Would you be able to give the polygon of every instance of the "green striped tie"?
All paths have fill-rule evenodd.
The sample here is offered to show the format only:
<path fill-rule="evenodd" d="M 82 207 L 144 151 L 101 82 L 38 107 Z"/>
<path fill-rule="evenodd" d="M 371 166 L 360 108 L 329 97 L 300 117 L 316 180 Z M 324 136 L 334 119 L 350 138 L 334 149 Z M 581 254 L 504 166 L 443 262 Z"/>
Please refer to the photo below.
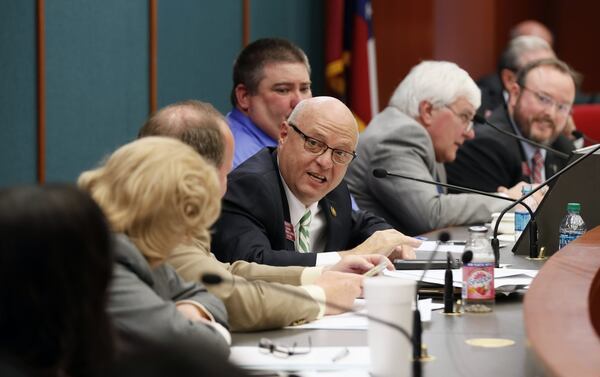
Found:
<path fill-rule="evenodd" d="M 311 220 L 311 211 L 307 209 L 305 213 L 302 217 L 298 223 L 298 228 L 297 247 L 298 251 L 303 253 L 310 252 L 309 231 Z"/>

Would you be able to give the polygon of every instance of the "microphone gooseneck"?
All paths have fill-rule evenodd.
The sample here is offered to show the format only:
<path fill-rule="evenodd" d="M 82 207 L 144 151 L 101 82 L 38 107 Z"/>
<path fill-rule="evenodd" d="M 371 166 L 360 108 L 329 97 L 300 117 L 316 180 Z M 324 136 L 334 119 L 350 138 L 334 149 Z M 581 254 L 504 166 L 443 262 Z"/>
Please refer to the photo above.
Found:
<path fill-rule="evenodd" d="M 497 126 L 490 122 L 483 116 L 479 114 L 475 114 L 473 118 L 473 122 L 488 125 L 498 132 L 508 136 L 512 137 L 529 144 L 548 151 L 565 160 L 569 159 L 569 155 L 563 152 L 557 150 L 548 146 L 534 141 L 519 135 L 503 130 Z"/>
<path fill-rule="evenodd" d="M 514 202 L 516 200 L 511 198 L 479 190 L 461 186 L 440 182 L 428 180 L 423 179 L 400 174 L 398 173 L 391 173 L 384 169 L 380 168 L 375 168 L 377 169 L 373 169 L 372 174 L 377 178 L 384 178 L 389 176 L 393 177 L 406 179 L 428 184 L 433 185 L 437 185 L 442 186 L 448 188 L 454 189 L 461 192 L 478 194 L 502 200 Z"/>
<path fill-rule="evenodd" d="M 433 185 L 438 185 L 454 189 L 462 192 L 478 194 L 512 202 L 516 202 L 515 199 L 465 187 L 459 186 L 438 182 L 421 179 L 394 173 L 390 173 L 386 170 L 381 168 L 375 168 L 372 172 L 375 177 L 380 178 L 384 178 L 388 176 L 396 177 L 420 182 Z M 525 203 L 521 203 L 523 206 L 530 214 L 530 229 L 531 234 L 530 241 L 530 253 L 534 253 L 537 255 L 538 242 L 537 237 L 537 224 L 532 209 Z M 499 251 L 499 241 L 495 240 L 498 242 L 498 247 L 494 247 L 494 240 L 492 240 L 492 248 L 494 252 L 495 262 L 497 268 L 499 265 L 499 260 L 500 256 Z"/>
<path fill-rule="evenodd" d="M 499 251 L 498 228 L 501 220 L 506 212 L 519 204 L 524 204 L 524 201 L 535 193 L 555 180 L 563 174 L 593 154 L 600 149 L 600 144 L 599 144 L 581 156 L 581 157 L 567 165 L 545 181 L 541 183 L 529 193 L 523 196 L 507 207 L 500 213 L 496 222 L 493 233 L 492 245 L 495 256 Z M 530 228 L 530 239 L 535 237 L 537 241 L 537 228 L 534 235 L 533 233 L 533 228 Z M 530 248 L 530 258 L 537 258 L 537 247 L 534 254 Z M 530 224 L 533 225 L 534 216 L 532 214 Z"/>

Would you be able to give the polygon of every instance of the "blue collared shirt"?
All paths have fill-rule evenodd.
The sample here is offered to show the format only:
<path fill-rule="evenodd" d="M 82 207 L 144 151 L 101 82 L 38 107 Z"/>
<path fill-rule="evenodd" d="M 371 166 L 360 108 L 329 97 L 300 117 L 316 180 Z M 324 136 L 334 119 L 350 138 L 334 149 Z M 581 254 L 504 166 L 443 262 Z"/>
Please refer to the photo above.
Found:
<path fill-rule="evenodd" d="M 233 165 L 233 169 L 265 147 L 272 147 L 277 146 L 277 141 L 273 139 L 263 131 L 247 116 L 238 109 L 235 108 L 225 116 L 234 138 L 235 146 Z"/>

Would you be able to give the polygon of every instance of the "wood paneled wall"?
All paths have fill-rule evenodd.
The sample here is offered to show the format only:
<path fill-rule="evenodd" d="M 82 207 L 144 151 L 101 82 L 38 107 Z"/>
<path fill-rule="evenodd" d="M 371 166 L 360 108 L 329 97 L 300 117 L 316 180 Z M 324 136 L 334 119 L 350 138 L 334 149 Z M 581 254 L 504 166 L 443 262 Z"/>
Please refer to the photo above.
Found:
<path fill-rule="evenodd" d="M 448 60 L 455 62 L 465 69 L 476 79 L 495 70 L 498 57 L 508 41 L 510 28 L 521 20 L 535 19 L 547 25 L 554 34 L 557 55 L 584 75 L 583 90 L 590 92 L 600 92 L 600 72 L 596 69 L 600 55 L 596 46 L 600 36 L 600 28 L 595 26 L 597 16 L 600 12 L 600 4 L 581 0 L 420 0 L 373 0 L 374 24 L 377 53 L 380 106 L 384 107 L 397 85 L 414 65 L 425 59 Z"/>

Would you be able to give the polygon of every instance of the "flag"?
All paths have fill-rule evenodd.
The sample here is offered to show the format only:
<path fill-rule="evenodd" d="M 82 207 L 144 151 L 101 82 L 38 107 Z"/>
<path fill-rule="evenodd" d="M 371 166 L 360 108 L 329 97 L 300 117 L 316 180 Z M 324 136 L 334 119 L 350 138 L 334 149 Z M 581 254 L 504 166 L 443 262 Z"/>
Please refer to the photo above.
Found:
<path fill-rule="evenodd" d="M 361 130 L 368 124 L 373 116 L 379 111 L 375 51 L 375 44 L 372 26 L 372 9 L 370 0 L 328 0 L 326 11 L 326 81 L 328 92 L 345 102 L 353 112 Z"/>

